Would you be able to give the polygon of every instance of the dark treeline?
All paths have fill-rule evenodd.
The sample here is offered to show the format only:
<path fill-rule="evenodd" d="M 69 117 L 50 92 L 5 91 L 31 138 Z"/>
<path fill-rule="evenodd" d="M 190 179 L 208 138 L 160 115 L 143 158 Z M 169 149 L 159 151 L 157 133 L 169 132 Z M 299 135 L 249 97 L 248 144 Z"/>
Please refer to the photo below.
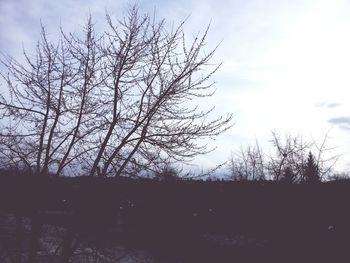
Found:
<path fill-rule="evenodd" d="M 346 210 L 350 196 L 350 181 L 346 180 L 311 184 L 288 184 L 270 181 L 164 181 L 145 179 L 85 177 L 64 178 L 37 177 L 25 175 L 1 174 L 0 179 L 1 209 L 25 217 L 36 218 L 39 222 L 63 227 L 76 235 L 92 235 L 109 236 L 117 226 L 122 230 L 113 236 L 124 244 L 179 257 L 202 257 L 210 261 L 210 256 L 223 259 L 229 253 L 231 258 L 237 256 L 237 251 L 231 247 L 224 249 L 211 244 L 210 249 L 203 251 L 200 237 L 204 234 L 215 235 L 249 235 L 266 239 L 270 242 L 258 252 L 257 257 L 264 253 L 278 257 L 290 253 L 296 258 L 306 255 L 310 257 L 325 256 L 334 257 L 342 254 L 350 233 L 350 213 Z"/>

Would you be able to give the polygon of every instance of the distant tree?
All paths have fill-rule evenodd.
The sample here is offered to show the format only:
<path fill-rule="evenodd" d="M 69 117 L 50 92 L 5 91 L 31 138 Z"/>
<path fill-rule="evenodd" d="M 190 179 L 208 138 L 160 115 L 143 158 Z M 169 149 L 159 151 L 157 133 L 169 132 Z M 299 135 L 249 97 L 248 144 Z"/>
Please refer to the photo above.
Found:
<path fill-rule="evenodd" d="M 210 62 L 216 49 L 204 51 L 208 29 L 201 35 L 197 35 L 189 45 L 183 31 L 183 23 L 170 30 L 166 27 L 164 20 L 159 21 L 146 15 L 140 15 L 137 6 L 128 10 L 127 15 L 116 22 L 107 14 L 108 29 L 100 35 L 96 34 L 91 17 L 88 19 L 81 37 L 74 34 L 61 33 L 59 44 L 52 44 L 48 39 L 44 27 L 34 56 L 24 52 L 26 63 L 21 63 L 10 57 L 3 56 L 0 61 L 9 71 L 0 73 L 7 85 L 8 92 L 0 95 L 0 116 L 1 122 L 0 145 L 1 167 L 16 167 L 22 169 L 31 169 L 38 174 L 83 174 L 107 176 L 134 175 L 162 164 L 165 160 L 188 161 L 197 155 L 212 151 L 206 144 L 200 143 L 200 139 L 215 137 L 231 127 L 232 113 L 225 117 L 211 118 L 212 109 L 200 110 L 196 103 L 200 98 L 213 96 L 211 78 L 218 68 Z"/>
<path fill-rule="evenodd" d="M 295 179 L 295 175 L 292 169 L 288 166 L 284 169 L 282 179 L 281 177 L 280 181 L 285 183 L 290 184 L 294 183 L 296 178 Z"/>
<path fill-rule="evenodd" d="M 274 154 L 270 156 L 270 160 L 267 166 L 273 180 L 277 181 L 284 180 L 284 176 L 287 170 L 288 174 L 290 171 L 293 175 L 293 181 L 297 182 L 301 180 L 304 164 L 306 160 L 307 150 L 311 148 L 313 144 L 309 142 L 305 142 L 301 136 L 296 136 L 286 135 L 284 139 L 274 132 L 272 134 L 272 145 L 275 150 Z"/>
<path fill-rule="evenodd" d="M 173 182 L 179 180 L 182 170 L 173 166 L 166 164 L 166 165 L 155 172 L 155 178 L 161 181 Z"/>
<path fill-rule="evenodd" d="M 244 150 L 232 155 L 228 167 L 230 173 L 229 177 L 235 180 L 244 180 L 271 179 L 275 181 L 281 181 L 291 183 L 297 183 L 306 181 L 321 180 L 325 177 L 331 178 L 330 174 L 333 166 L 338 159 L 339 155 L 329 155 L 333 149 L 326 147 L 326 143 L 328 136 L 327 133 L 320 146 L 314 142 L 304 141 L 301 136 L 294 136 L 288 135 L 282 138 L 273 131 L 271 141 L 274 152 L 268 155 L 263 152 L 257 142 L 255 147 L 248 147 Z M 313 165 L 317 172 L 317 177 L 311 174 Z M 312 159 L 310 159 L 311 150 L 317 153 L 317 158 L 311 154 Z M 309 175 L 306 175 L 306 170 Z"/>
<path fill-rule="evenodd" d="M 328 177 L 328 179 L 332 181 L 336 181 L 349 180 L 350 178 L 350 176 L 348 172 L 337 172 L 339 173 L 335 173 Z"/>
<path fill-rule="evenodd" d="M 308 158 L 304 168 L 303 179 L 305 182 L 312 183 L 316 183 L 320 181 L 321 180 L 320 175 L 319 168 L 312 153 L 310 151 L 308 157 Z"/>
<path fill-rule="evenodd" d="M 238 153 L 232 156 L 229 163 L 230 178 L 234 180 L 262 180 L 266 179 L 266 168 L 265 163 L 264 156 L 258 143 L 256 143 L 255 147 L 250 147 L 243 149 Z"/>

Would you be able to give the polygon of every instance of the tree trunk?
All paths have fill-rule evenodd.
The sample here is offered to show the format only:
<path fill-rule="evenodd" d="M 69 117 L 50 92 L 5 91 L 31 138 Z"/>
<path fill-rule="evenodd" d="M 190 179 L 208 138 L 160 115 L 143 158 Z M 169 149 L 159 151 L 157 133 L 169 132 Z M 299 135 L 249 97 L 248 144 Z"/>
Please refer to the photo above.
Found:
<path fill-rule="evenodd" d="M 39 249 L 39 245 L 40 237 L 42 226 L 41 215 L 39 211 L 35 213 L 34 214 L 32 218 L 31 227 L 30 241 L 29 248 L 29 261 L 30 263 L 34 263 L 38 261 L 36 260 L 37 252 Z"/>
<path fill-rule="evenodd" d="M 62 248 L 61 261 L 59 262 L 64 263 L 68 263 L 76 247 L 76 244 L 74 244 L 74 233 L 72 228 L 68 228 L 67 231 L 66 235 L 64 238 Z"/>
<path fill-rule="evenodd" d="M 15 262 L 17 263 L 21 263 L 22 261 L 23 243 L 23 236 L 24 238 L 23 231 L 23 226 L 22 228 L 23 219 L 21 215 L 17 214 L 16 215 L 16 249 Z"/>

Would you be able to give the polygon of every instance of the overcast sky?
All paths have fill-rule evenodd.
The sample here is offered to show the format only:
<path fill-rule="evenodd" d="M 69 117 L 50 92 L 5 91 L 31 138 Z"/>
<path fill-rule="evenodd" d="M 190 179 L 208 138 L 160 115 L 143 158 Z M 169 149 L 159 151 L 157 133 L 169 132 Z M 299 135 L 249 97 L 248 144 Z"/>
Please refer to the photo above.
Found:
<path fill-rule="evenodd" d="M 156 12 L 159 18 L 166 18 L 169 25 L 178 23 L 189 16 L 185 29 L 189 36 L 203 30 L 211 22 L 208 45 L 213 46 L 222 41 L 214 60 L 224 64 L 215 76 L 217 92 L 211 102 L 217 106 L 216 113 L 234 112 L 236 124 L 231 130 L 216 140 L 217 150 L 212 154 L 197 160 L 199 164 L 211 165 L 228 159 L 232 152 L 257 140 L 266 148 L 273 130 L 281 134 L 289 133 L 302 135 L 307 139 L 322 141 L 324 135 L 331 129 L 329 145 L 338 147 L 337 152 L 343 155 L 338 165 L 339 169 L 350 168 L 350 70 L 350 1 L 332 0 L 302 0 L 298 1 L 264 0 L 201 0 L 159 1 L 141 0 L 137 2 L 142 12 Z M 0 0 L 0 51 L 21 59 L 23 45 L 29 52 L 39 39 L 40 19 L 45 26 L 50 37 L 54 38 L 58 34 L 60 25 L 66 32 L 73 31 L 79 32 L 88 14 L 91 13 L 98 29 L 103 30 L 105 10 L 118 17 L 126 10 L 128 1 L 102 0 L 62 0 L 58 1 L 38 0 Z"/>

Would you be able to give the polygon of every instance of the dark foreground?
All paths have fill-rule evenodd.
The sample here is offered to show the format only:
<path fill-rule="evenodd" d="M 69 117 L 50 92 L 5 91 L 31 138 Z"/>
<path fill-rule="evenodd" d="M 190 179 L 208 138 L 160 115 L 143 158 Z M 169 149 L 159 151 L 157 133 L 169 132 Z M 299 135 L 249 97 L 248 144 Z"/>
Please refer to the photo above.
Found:
<path fill-rule="evenodd" d="M 88 178 L 44 178 L 6 174 L 0 176 L 0 262 L 256 262 L 350 262 L 350 183 L 346 181 L 309 185 L 286 185 L 269 182 L 202 182 L 198 181 L 174 182 L 159 182 L 147 180 Z"/>

